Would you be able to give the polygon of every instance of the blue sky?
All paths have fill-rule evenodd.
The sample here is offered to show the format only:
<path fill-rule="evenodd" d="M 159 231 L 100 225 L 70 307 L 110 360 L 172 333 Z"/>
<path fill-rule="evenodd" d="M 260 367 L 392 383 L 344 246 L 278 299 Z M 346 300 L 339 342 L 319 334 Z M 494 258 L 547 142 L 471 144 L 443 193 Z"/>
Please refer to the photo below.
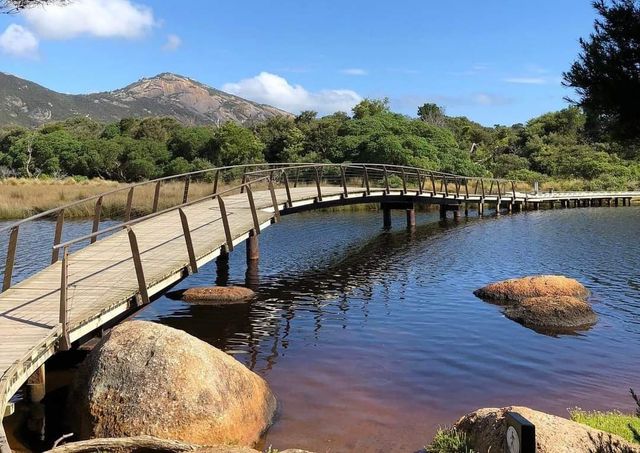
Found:
<path fill-rule="evenodd" d="M 0 71 L 17 75 L 65 93 L 83 93 L 116 89 L 143 77 L 167 71 L 185 75 L 217 88 L 295 112 L 310 108 L 325 113 L 349 107 L 363 97 L 389 97 L 394 110 L 413 115 L 420 104 L 432 101 L 444 106 L 449 115 L 463 115 L 487 125 L 523 122 L 539 114 L 567 106 L 563 98 L 572 93 L 560 85 L 562 71 L 567 70 L 578 53 L 578 38 L 591 32 L 595 15 L 588 0 L 539 0 L 528 2 L 512 0 L 456 1 L 301 0 L 257 1 L 185 0 L 180 2 L 152 0 L 72 0 L 71 5 L 0 16 Z"/>

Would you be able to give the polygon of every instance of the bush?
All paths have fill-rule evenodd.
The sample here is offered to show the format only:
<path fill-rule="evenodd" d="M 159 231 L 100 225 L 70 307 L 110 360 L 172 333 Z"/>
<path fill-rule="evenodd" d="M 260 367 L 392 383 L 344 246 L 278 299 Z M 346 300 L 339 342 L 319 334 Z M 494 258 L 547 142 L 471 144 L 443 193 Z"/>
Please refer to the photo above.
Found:
<path fill-rule="evenodd" d="M 465 432 L 458 431 L 456 428 L 439 428 L 432 441 L 425 449 L 429 453 L 475 453 L 471 446 Z"/>

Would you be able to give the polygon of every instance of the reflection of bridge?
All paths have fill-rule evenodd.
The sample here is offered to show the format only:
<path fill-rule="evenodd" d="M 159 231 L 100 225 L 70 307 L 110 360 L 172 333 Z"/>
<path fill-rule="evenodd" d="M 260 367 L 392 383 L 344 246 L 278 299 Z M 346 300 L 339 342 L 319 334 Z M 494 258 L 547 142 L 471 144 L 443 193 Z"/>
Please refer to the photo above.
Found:
<path fill-rule="evenodd" d="M 391 209 L 406 209 L 408 226 L 415 225 L 414 205 L 418 203 L 439 205 L 441 218 L 446 218 L 448 210 L 458 219 L 462 206 L 466 216 L 472 206 L 482 215 L 490 204 L 497 213 L 539 207 L 540 203 L 559 204 L 564 207 L 627 204 L 640 193 L 589 192 L 529 194 L 524 186 L 514 181 L 459 176 L 400 166 L 359 164 L 285 164 L 228 167 L 197 172 L 132 185 L 67 205 L 18 222 L 1 230 L 8 234 L 7 251 L 0 305 L 0 410 L 5 410 L 11 398 L 26 381 L 34 400 L 43 397 L 44 362 L 56 352 L 69 348 L 121 319 L 149 302 L 151 298 L 215 258 L 231 252 L 235 245 L 247 240 L 247 259 L 255 261 L 259 256 L 257 240 L 260 231 L 278 220 L 280 215 L 311 209 L 360 203 L 380 203 L 385 229 L 391 226 Z M 50 265 L 15 284 L 12 280 L 21 227 L 26 223 L 45 218 L 55 218 Z M 79 206 L 90 206 L 94 214 L 91 233 L 63 241 L 65 212 Z M 104 201 L 124 194 L 127 198 L 122 221 L 109 227 L 101 227 L 101 214 Z M 135 194 L 148 189 L 152 190 L 151 214 L 133 219 Z M 163 197 L 163 186 L 170 181 L 185 181 L 180 199 L 171 204 Z M 190 183 L 204 180 L 211 184 L 210 195 L 190 200 Z M 0 450 L 4 453 L 8 449 L 0 424 Z"/>

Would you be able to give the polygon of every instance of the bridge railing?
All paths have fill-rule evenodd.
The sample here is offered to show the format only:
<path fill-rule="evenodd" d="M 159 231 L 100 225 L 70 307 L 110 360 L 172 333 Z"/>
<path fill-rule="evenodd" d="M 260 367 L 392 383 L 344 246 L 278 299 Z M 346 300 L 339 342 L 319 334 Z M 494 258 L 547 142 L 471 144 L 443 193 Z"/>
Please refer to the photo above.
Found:
<path fill-rule="evenodd" d="M 316 187 L 318 200 L 322 200 L 322 187 L 330 186 L 341 187 L 345 195 L 359 187 L 365 194 L 375 190 L 389 192 L 393 190 L 413 191 L 419 194 L 429 193 L 435 196 L 464 198 L 483 197 L 504 197 L 515 196 L 517 183 L 513 181 L 490 178 L 467 177 L 405 166 L 362 163 L 326 164 L 292 163 L 270 164 L 263 163 L 213 168 L 127 185 L 43 212 L 0 228 L 0 235 L 8 236 L 2 283 L 2 292 L 8 289 L 13 285 L 14 269 L 19 248 L 26 241 L 31 248 L 32 237 L 20 242 L 20 231 L 28 224 L 37 225 L 38 220 L 51 219 L 55 221 L 47 223 L 53 231 L 44 231 L 38 235 L 38 250 L 50 250 L 50 259 L 40 259 L 35 267 L 34 251 L 30 248 L 22 259 L 34 261 L 20 268 L 21 280 L 46 267 L 59 261 L 62 248 L 60 244 L 67 243 L 72 251 L 125 227 L 136 219 L 148 219 L 152 215 L 183 207 L 192 202 L 201 201 L 219 193 L 239 192 L 244 193 L 249 185 L 255 190 L 268 188 L 270 183 L 277 187 L 286 189 L 289 205 L 291 201 L 290 189 L 305 186 Z M 65 231 L 65 220 L 78 213 L 90 213 L 89 232 L 74 237 Z M 46 244 L 48 235 L 50 242 Z"/>

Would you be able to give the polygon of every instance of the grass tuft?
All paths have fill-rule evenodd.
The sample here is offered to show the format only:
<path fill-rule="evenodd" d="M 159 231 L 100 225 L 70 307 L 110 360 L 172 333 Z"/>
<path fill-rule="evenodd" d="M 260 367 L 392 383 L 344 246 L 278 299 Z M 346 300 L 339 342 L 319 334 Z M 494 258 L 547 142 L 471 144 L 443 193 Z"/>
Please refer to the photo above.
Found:
<path fill-rule="evenodd" d="M 630 442 L 640 443 L 640 440 L 634 432 L 640 432 L 640 418 L 634 416 L 629 414 L 624 414 L 617 411 L 609 411 L 605 412 L 595 411 L 586 411 L 576 408 L 570 410 L 571 419 L 577 422 L 602 431 L 619 436 Z"/>
<path fill-rule="evenodd" d="M 456 428 L 439 428 L 430 444 L 425 447 L 426 452 L 431 453 L 474 453 L 474 452 L 465 433 L 457 430 Z"/>

